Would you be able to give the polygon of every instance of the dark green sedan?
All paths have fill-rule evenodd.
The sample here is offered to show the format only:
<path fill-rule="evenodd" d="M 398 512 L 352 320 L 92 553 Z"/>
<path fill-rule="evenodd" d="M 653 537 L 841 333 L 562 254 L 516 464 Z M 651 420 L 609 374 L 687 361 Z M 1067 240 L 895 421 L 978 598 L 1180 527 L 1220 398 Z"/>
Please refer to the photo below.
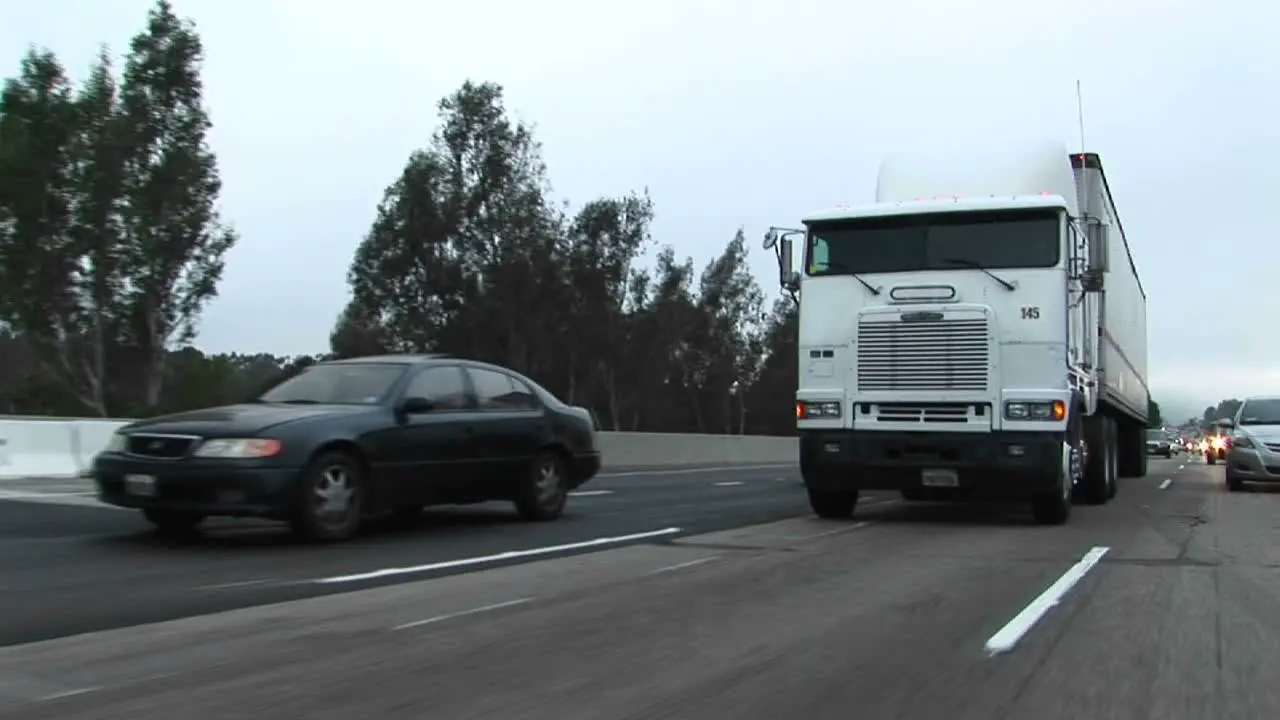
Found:
<path fill-rule="evenodd" d="M 569 492 L 597 475 L 601 465 L 594 415 L 585 408 L 567 405 L 527 377 L 500 366 L 444 356 L 390 355 L 318 363 L 246 403 L 156 417 L 123 426 L 94 461 L 93 476 L 102 502 L 139 510 L 161 531 L 186 532 L 210 516 L 256 517 L 287 521 L 298 535 L 312 541 L 339 541 L 357 535 L 364 518 L 392 512 L 415 512 L 429 505 L 511 501 L 526 520 L 550 520 L 561 516 Z"/>

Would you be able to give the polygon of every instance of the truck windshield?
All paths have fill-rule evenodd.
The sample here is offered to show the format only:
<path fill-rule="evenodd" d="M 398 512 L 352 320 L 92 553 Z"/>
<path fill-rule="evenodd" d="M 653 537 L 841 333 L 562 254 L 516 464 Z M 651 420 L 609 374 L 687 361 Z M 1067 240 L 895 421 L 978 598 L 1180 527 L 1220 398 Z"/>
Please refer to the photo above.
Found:
<path fill-rule="evenodd" d="M 1166 434 L 1161 430 L 1147 430 L 1146 436 L 1148 441 L 1162 441 L 1166 440 Z"/>
<path fill-rule="evenodd" d="M 805 262 L 808 275 L 868 274 L 928 270 L 969 271 L 975 264 L 985 269 L 1044 268 L 1056 266 L 1060 258 L 1061 234 L 1060 211 L 1053 209 L 977 211 L 890 216 L 814 222 L 809 224 Z"/>

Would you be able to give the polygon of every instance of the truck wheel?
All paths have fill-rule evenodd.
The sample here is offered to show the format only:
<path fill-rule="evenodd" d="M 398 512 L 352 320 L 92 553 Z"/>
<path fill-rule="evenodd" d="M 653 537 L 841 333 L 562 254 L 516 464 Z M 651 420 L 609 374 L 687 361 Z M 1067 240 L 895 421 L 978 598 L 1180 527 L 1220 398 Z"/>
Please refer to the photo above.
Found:
<path fill-rule="evenodd" d="M 1070 517 L 1072 506 L 1072 483 L 1071 478 L 1065 475 L 1059 469 L 1058 476 L 1060 487 L 1056 490 L 1040 494 L 1034 497 L 1032 503 L 1032 514 L 1036 524 L 1047 525 L 1060 525 L 1065 523 Z"/>
<path fill-rule="evenodd" d="M 1117 450 L 1117 429 L 1113 420 L 1105 416 L 1094 416 L 1086 421 L 1085 431 L 1089 449 L 1089 454 L 1083 478 L 1076 492 L 1078 499 L 1087 504 L 1098 505 L 1106 503 L 1116 492 L 1119 467 L 1119 458 Z"/>
<path fill-rule="evenodd" d="M 1226 487 L 1229 492 L 1239 492 L 1243 490 L 1243 483 L 1239 477 L 1227 473 L 1226 478 Z"/>
<path fill-rule="evenodd" d="M 808 493 L 811 507 L 818 517 L 826 519 L 846 519 L 852 516 L 858 500 L 858 491 L 825 491 L 809 489 Z"/>
<path fill-rule="evenodd" d="M 909 488 L 901 490 L 901 494 L 904 500 L 913 502 L 918 501 L 924 501 L 928 499 L 926 491 L 920 488 Z"/>

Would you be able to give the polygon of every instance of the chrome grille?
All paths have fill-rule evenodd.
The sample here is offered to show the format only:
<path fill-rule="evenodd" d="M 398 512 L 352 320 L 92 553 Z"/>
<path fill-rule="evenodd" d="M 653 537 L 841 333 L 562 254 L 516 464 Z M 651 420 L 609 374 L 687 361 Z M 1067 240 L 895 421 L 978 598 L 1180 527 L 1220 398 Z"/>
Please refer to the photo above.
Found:
<path fill-rule="evenodd" d="M 876 421 L 881 422 L 963 423 L 967 423 L 969 419 L 970 406 L 963 404 L 912 405 L 897 403 L 874 404 L 873 411 Z"/>
<path fill-rule="evenodd" d="M 892 315 L 861 319 L 857 335 L 858 385 L 859 391 L 936 391 L 949 390 L 982 391 L 987 390 L 990 347 L 986 318 L 954 318 L 917 322 L 904 322 Z"/>

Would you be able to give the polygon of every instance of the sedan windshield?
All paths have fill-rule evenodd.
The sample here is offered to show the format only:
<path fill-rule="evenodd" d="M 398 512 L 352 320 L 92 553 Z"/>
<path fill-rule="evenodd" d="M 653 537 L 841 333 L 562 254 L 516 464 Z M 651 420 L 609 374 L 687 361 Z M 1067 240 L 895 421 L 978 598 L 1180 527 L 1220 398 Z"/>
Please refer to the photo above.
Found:
<path fill-rule="evenodd" d="M 1239 425 L 1280 425 L 1280 399 L 1255 399 L 1246 401 L 1239 412 Z"/>
<path fill-rule="evenodd" d="M 285 381 L 264 393 L 258 398 L 258 402 L 305 404 L 376 404 L 382 400 L 405 371 L 406 365 L 397 364 L 364 363 L 337 363 L 316 365 L 308 368 L 298 375 Z"/>

